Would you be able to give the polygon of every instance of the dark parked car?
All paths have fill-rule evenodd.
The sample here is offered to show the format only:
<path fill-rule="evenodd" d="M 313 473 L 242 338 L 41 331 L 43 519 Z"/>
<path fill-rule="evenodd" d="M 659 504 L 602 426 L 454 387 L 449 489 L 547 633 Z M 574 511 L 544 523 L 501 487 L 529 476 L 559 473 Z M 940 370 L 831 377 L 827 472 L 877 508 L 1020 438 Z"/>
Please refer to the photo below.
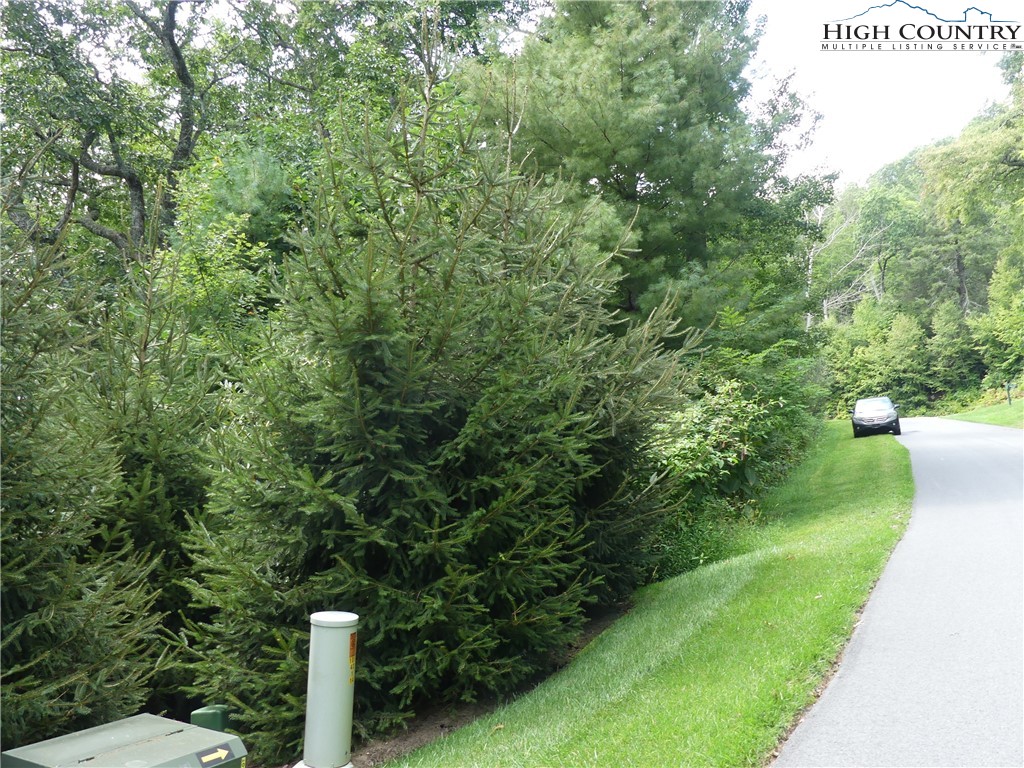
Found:
<path fill-rule="evenodd" d="M 890 432 L 895 435 L 901 435 L 900 421 L 897 412 L 899 406 L 893 404 L 889 397 L 876 397 L 858 400 L 851 413 L 854 438 L 876 432 Z"/>

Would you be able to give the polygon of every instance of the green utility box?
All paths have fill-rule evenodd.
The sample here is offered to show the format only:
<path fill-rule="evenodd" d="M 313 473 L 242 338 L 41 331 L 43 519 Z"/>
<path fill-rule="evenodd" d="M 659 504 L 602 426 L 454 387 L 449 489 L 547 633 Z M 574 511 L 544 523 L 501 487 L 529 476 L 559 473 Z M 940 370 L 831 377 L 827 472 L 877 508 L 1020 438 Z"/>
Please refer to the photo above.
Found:
<path fill-rule="evenodd" d="M 229 710 L 227 706 L 222 704 L 215 704 L 198 709 L 191 712 L 190 721 L 193 725 L 216 731 L 227 731 L 230 725 L 231 721 Z"/>
<path fill-rule="evenodd" d="M 0 768 L 143 768 L 245 768 L 247 751 L 237 736 L 148 714 L 142 714 L 122 720 L 0 753 Z"/>

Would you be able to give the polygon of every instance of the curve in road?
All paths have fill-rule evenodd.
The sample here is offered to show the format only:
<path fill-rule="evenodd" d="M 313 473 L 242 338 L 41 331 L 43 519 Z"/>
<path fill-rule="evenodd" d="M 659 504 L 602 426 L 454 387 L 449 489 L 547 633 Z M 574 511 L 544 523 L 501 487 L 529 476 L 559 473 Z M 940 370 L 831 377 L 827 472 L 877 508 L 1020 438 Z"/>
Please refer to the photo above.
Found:
<path fill-rule="evenodd" d="M 905 418 L 900 442 L 909 449 L 916 489 L 911 521 L 869 600 L 833 680 L 788 739 L 774 765 L 778 768 L 794 766 L 1024 766 L 1024 431 L 935 418 Z"/>

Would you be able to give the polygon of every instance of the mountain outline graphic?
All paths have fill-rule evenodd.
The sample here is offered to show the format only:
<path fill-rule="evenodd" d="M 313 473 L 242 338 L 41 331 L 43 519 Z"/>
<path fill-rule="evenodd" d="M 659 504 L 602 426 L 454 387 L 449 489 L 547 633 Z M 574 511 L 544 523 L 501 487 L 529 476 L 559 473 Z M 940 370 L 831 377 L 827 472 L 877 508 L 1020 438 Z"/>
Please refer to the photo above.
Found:
<path fill-rule="evenodd" d="M 1011 20 L 997 20 L 992 18 L 992 13 L 973 6 L 964 9 L 962 19 L 945 19 L 921 6 L 911 4 L 905 0 L 893 0 L 893 2 L 881 5 L 872 6 L 858 14 L 848 18 L 836 20 L 836 22 L 851 21 L 866 15 L 873 11 L 901 6 L 913 10 L 922 12 L 942 23 L 959 24 L 967 23 L 969 12 L 974 11 L 988 18 L 988 23 L 1015 23 Z"/>

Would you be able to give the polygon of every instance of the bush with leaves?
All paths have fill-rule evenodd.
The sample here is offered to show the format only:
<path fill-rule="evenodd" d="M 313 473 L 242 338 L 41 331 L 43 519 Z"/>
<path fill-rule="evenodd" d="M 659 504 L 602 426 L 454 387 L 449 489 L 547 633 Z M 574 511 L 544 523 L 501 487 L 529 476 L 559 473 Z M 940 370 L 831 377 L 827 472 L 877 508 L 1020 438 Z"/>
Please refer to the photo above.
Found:
<path fill-rule="evenodd" d="M 758 518 L 758 499 L 765 489 L 779 481 L 798 459 L 818 426 L 813 413 L 823 405 L 824 390 L 814 369 L 815 363 L 796 342 L 781 341 L 757 354 L 725 348 L 709 351 L 693 401 L 660 425 L 658 446 L 679 505 L 676 512 L 668 518 L 656 536 L 654 550 L 657 556 L 654 578 L 666 578 L 735 553 L 739 529 Z"/>
<path fill-rule="evenodd" d="M 213 441 L 217 464 L 206 525 L 197 525 L 190 542 L 200 568 L 192 587 L 197 603 L 215 610 L 214 620 L 196 627 L 198 690 L 226 691 L 238 707 L 250 745 L 267 761 L 294 757 L 302 732 L 308 614 L 323 609 L 353 610 L 361 615 L 356 719 L 364 732 L 395 723 L 418 706 L 510 690 L 554 664 L 580 630 L 586 605 L 626 594 L 643 575 L 644 539 L 666 509 L 647 448 L 650 429 L 659 416 L 679 408 L 680 352 L 664 353 L 661 341 L 674 330 L 666 311 L 609 335 L 616 318 L 605 309 L 619 277 L 594 245 L 589 222 L 602 220 L 599 201 L 574 216 L 559 212 L 557 190 L 518 175 L 507 153 L 482 145 L 459 102 L 428 83 L 419 99 L 405 104 L 383 125 L 337 122 L 308 220 L 283 268 L 279 311 L 272 319 L 265 350 L 232 398 L 236 417 Z"/>
<path fill-rule="evenodd" d="M 720 380 L 685 408 L 674 414 L 661 425 L 659 441 L 667 470 L 680 503 L 677 513 L 667 520 L 658 532 L 653 549 L 658 557 L 653 577 L 666 578 L 721 558 L 728 553 L 737 520 L 736 508 L 730 503 L 741 485 L 750 486 L 755 478 L 748 461 L 756 423 L 765 418 L 765 406 L 744 396 L 742 383 L 732 380 Z"/>
<path fill-rule="evenodd" d="M 156 595 L 149 582 L 154 565 L 134 549 L 125 529 L 116 520 L 117 501 L 124 492 L 119 459 L 93 403 L 83 394 L 90 384 L 85 370 L 91 335 L 88 329 L 97 307 L 76 270 L 76 263 L 58 244 L 49 248 L 15 247 L 4 260 L 2 280 L 2 624 L 2 722 L 4 746 L 9 748 L 135 714 L 148 695 L 150 681 L 167 646 L 159 629 L 161 615 L 153 609 Z"/>

